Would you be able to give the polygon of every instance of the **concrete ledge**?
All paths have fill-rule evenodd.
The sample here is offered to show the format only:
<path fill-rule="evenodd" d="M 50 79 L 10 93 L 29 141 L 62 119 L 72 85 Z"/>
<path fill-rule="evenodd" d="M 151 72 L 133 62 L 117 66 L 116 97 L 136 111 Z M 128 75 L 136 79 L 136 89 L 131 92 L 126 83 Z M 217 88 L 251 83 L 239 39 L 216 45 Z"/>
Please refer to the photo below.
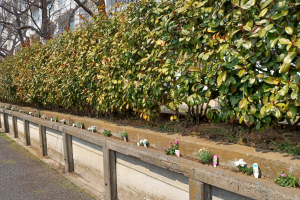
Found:
<path fill-rule="evenodd" d="M 195 180 L 235 193 L 248 197 L 258 199 L 300 199 L 300 192 L 298 189 L 290 188 L 285 188 L 278 186 L 268 179 L 256 179 L 252 177 L 219 168 L 214 168 L 211 166 L 203 165 L 197 162 L 182 158 L 171 156 L 166 156 L 164 152 L 142 147 L 138 147 L 134 144 L 111 138 L 107 138 L 102 135 L 73 127 L 36 118 L 22 113 L 5 110 L 5 113 L 14 115 L 18 117 L 58 131 L 64 132 L 68 134 L 89 142 L 123 154 L 135 157 L 145 162 L 150 163 L 159 167 L 173 171 L 184 175 Z M 124 130 L 128 132 L 131 137 L 130 139 L 135 136 L 141 140 L 145 134 L 149 141 L 156 141 L 156 143 L 151 143 L 151 146 L 158 147 L 162 141 L 168 141 L 179 136 L 170 136 L 164 133 L 159 133 L 151 131 L 145 131 L 141 129 L 130 127 L 117 126 L 112 123 L 104 122 L 100 120 L 90 119 L 99 123 L 96 125 L 103 128 L 109 129 L 116 134 Z M 227 149 L 224 154 L 231 154 L 235 150 L 228 150 L 233 147 L 231 146 L 216 144 L 215 147 L 218 151 L 213 151 L 218 153 L 219 149 Z M 240 146 L 241 152 L 236 152 L 236 155 L 240 155 L 255 156 L 250 153 L 242 152 L 252 148 Z M 272 167 L 272 162 L 280 162 L 285 159 L 281 154 L 273 153 L 272 153 L 266 155 L 281 155 L 282 159 L 266 158 L 270 159 L 269 166 Z M 180 140 L 179 143 L 182 152 L 189 152 L 182 149 L 187 144 L 193 145 L 191 141 Z M 290 160 L 294 165 L 298 166 L 299 160 Z M 197 149 L 199 142 L 195 142 L 194 145 L 194 149 Z M 279 169 L 277 164 L 277 168 L 272 169 L 276 172 L 284 169 Z M 264 158 L 264 153 L 260 156 Z M 242 158 L 247 161 L 244 157 L 237 157 Z M 286 164 L 292 165 L 286 161 Z M 167 142 L 162 145 L 166 146 Z M 0 112 L 3 112 L 2 108 Z"/>

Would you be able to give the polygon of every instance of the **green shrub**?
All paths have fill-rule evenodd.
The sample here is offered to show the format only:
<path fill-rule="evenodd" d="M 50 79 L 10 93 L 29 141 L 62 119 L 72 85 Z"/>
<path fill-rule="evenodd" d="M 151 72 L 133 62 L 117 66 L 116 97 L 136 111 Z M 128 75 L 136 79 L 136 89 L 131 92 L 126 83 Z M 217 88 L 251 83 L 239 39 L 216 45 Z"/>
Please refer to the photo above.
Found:
<path fill-rule="evenodd" d="M 22 49 L 16 55 L 5 58 L 0 64 L 0 100 L 46 106 L 55 105 L 74 110 L 86 110 L 90 112 L 95 109 L 102 112 L 136 112 L 147 121 L 159 115 L 161 104 L 174 111 L 181 104 L 186 103 L 189 107 L 188 116 L 198 122 L 206 117 L 212 122 L 223 121 L 239 122 L 262 131 L 271 126 L 277 127 L 278 122 L 286 121 L 291 125 L 300 121 L 297 117 L 300 105 L 299 83 L 300 53 L 300 34 L 299 30 L 300 14 L 300 0 L 273 1 L 251 0 L 243 1 L 225 0 L 220 3 L 213 1 L 188 1 L 184 0 L 170 1 L 163 0 L 159 2 L 152 0 L 147 0 L 127 5 L 124 9 L 112 16 L 94 16 L 93 21 L 82 28 L 66 32 L 59 37 L 50 40 L 44 45 L 37 43 Z M 222 108 L 218 110 L 203 105 L 218 97 Z"/>
<path fill-rule="evenodd" d="M 276 184 L 284 187 L 296 187 L 298 185 L 299 181 L 299 179 L 292 176 L 292 175 L 285 173 L 283 173 L 282 171 L 278 173 L 278 175 L 274 180 Z"/>

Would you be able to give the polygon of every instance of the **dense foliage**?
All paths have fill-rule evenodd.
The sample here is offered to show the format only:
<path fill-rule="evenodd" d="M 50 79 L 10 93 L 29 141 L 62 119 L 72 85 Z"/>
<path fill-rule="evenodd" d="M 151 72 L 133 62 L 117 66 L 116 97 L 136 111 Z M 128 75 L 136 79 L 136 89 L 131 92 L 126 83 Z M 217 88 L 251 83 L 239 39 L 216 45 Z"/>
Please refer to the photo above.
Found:
<path fill-rule="evenodd" d="M 57 38 L 50 40 L 44 45 L 37 43 L 22 49 L 17 55 L 6 58 L 0 65 L 1 72 L 0 83 L 0 99 L 15 102 L 24 102 L 42 105 L 56 105 L 75 110 L 96 110 L 104 112 L 121 112 L 130 111 L 140 113 L 144 119 L 149 120 L 157 116 L 162 104 L 175 111 L 179 104 L 186 103 L 189 107 L 188 116 L 198 122 L 205 117 L 214 122 L 220 121 L 244 122 L 251 128 L 255 127 L 262 131 L 266 128 L 286 119 L 290 125 L 300 122 L 297 117 L 300 106 L 299 80 L 300 56 L 300 34 L 299 30 L 300 14 L 300 0 L 267 0 L 263 1 L 247 0 L 220 0 L 214 1 L 184 0 L 156 2 L 152 0 L 143 0 L 135 4 L 127 4 L 120 12 L 109 17 L 100 15 L 95 17 L 85 28 L 69 31 Z M 212 110 L 204 104 L 217 97 L 221 100 L 221 110 Z"/>

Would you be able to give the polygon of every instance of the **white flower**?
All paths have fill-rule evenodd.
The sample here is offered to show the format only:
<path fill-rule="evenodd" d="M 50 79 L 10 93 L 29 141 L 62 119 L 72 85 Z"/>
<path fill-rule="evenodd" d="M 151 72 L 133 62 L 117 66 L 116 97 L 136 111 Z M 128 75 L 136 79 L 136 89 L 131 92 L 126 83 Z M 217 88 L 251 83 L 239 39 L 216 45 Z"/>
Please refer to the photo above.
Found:
<path fill-rule="evenodd" d="M 147 139 L 145 139 L 144 138 L 143 143 L 147 143 Z"/>
<path fill-rule="evenodd" d="M 32 115 L 32 112 L 27 113 L 30 115 Z"/>
<path fill-rule="evenodd" d="M 236 166 L 240 166 L 239 165 L 243 167 L 248 164 L 242 160 L 244 159 L 239 159 L 239 160 L 234 162 Z"/>
<path fill-rule="evenodd" d="M 60 120 L 63 124 L 65 121 L 65 119 Z"/>
<path fill-rule="evenodd" d="M 137 143 L 137 146 L 140 146 L 140 143 Z"/>
<path fill-rule="evenodd" d="M 143 140 L 140 140 L 140 143 L 143 143 Z"/>
<path fill-rule="evenodd" d="M 19 112 L 22 112 L 22 110 L 19 110 Z"/>

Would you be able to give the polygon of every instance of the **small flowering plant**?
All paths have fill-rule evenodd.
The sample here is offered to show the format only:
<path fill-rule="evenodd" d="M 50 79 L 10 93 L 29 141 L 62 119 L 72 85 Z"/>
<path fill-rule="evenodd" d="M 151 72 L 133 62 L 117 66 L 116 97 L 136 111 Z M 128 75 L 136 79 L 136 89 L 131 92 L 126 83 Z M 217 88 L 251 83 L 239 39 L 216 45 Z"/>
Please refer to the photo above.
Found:
<path fill-rule="evenodd" d="M 30 115 L 33 115 L 33 113 L 31 112 L 27 113 Z"/>
<path fill-rule="evenodd" d="M 120 138 L 126 142 L 127 142 L 128 138 L 128 136 L 127 132 L 123 132 L 120 134 Z"/>
<path fill-rule="evenodd" d="M 90 126 L 88 129 L 88 130 L 93 132 L 96 131 L 96 126 Z"/>
<path fill-rule="evenodd" d="M 47 119 L 50 121 L 53 121 L 53 117 L 51 116 L 50 115 Z"/>
<path fill-rule="evenodd" d="M 79 128 L 83 129 L 84 127 L 84 123 L 82 122 L 77 122 L 77 125 L 75 125 Z"/>
<path fill-rule="evenodd" d="M 75 124 L 74 120 L 71 118 L 69 120 L 69 124 L 68 125 L 70 126 L 75 126 Z M 74 125 L 73 125 L 73 124 L 74 124 Z"/>
<path fill-rule="evenodd" d="M 22 110 L 20 110 L 18 111 L 22 113 Z"/>
<path fill-rule="evenodd" d="M 58 122 L 58 116 L 54 117 L 53 116 L 53 120 L 54 122 Z"/>
<path fill-rule="evenodd" d="M 282 172 L 279 172 L 277 177 L 274 180 L 274 182 L 278 185 L 285 187 L 297 187 L 295 186 L 299 185 L 299 179 L 292 176 L 292 175 L 285 173 L 281 171 Z"/>
<path fill-rule="evenodd" d="M 42 115 L 42 119 L 45 119 L 43 120 L 47 119 L 47 117 L 44 113 L 44 115 Z"/>
<path fill-rule="evenodd" d="M 169 148 L 165 149 L 167 148 L 163 148 L 163 149 L 167 155 L 175 155 L 175 151 L 178 150 L 178 141 L 176 140 L 175 140 L 173 145 L 171 141 L 168 143 L 170 144 Z"/>
<path fill-rule="evenodd" d="M 103 130 L 103 134 L 105 137 L 109 137 L 112 136 L 111 131 L 109 130 L 103 129 L 104 131 Z"/>
<path fill-rule="evenodd" d="M 137 146 L 143 146 L 147 148 L 149 145 L 149 141 L 148 143 L 147 139 L 143 139 L 145 140 L 140 140 L 137 144 Z"/>
<path fill-rule="evenodd" d="M 24 114 L 29 114 L 28 111 L 23 111 Z"/>
<path fill-rule="evenodd" d="M 61 123 L 64 124 L 65 124 L 65 119 L 60 120 Z"/>
<path fill-rule="evenodd" d="M 39 112 L 35 112 L 34 115 L 34 117 L 39 117 L 40 115 L 40 113 Z"/>
<path fill-rule="evenodd" d="M 242 160 L 244 159 L 239 159 L 239 160 L 234 162 L 234 163 L 239 169 L 239 171 L 246 173 L 248 175 L 254 174 L 253 173 L 253 168 L 252 166 L 248 168 L 246 167 L 247 165 L 247 163 Z"/>
<path fill-rule="evenodd" d="M 204 148 L 202 149 L 200 149 L 199 152 L 195 153 L 197 157 L 201 160 L 201 162 L 206 164 L 210 162 L 213 158 L 213 156 L 212 151 Z"/>

